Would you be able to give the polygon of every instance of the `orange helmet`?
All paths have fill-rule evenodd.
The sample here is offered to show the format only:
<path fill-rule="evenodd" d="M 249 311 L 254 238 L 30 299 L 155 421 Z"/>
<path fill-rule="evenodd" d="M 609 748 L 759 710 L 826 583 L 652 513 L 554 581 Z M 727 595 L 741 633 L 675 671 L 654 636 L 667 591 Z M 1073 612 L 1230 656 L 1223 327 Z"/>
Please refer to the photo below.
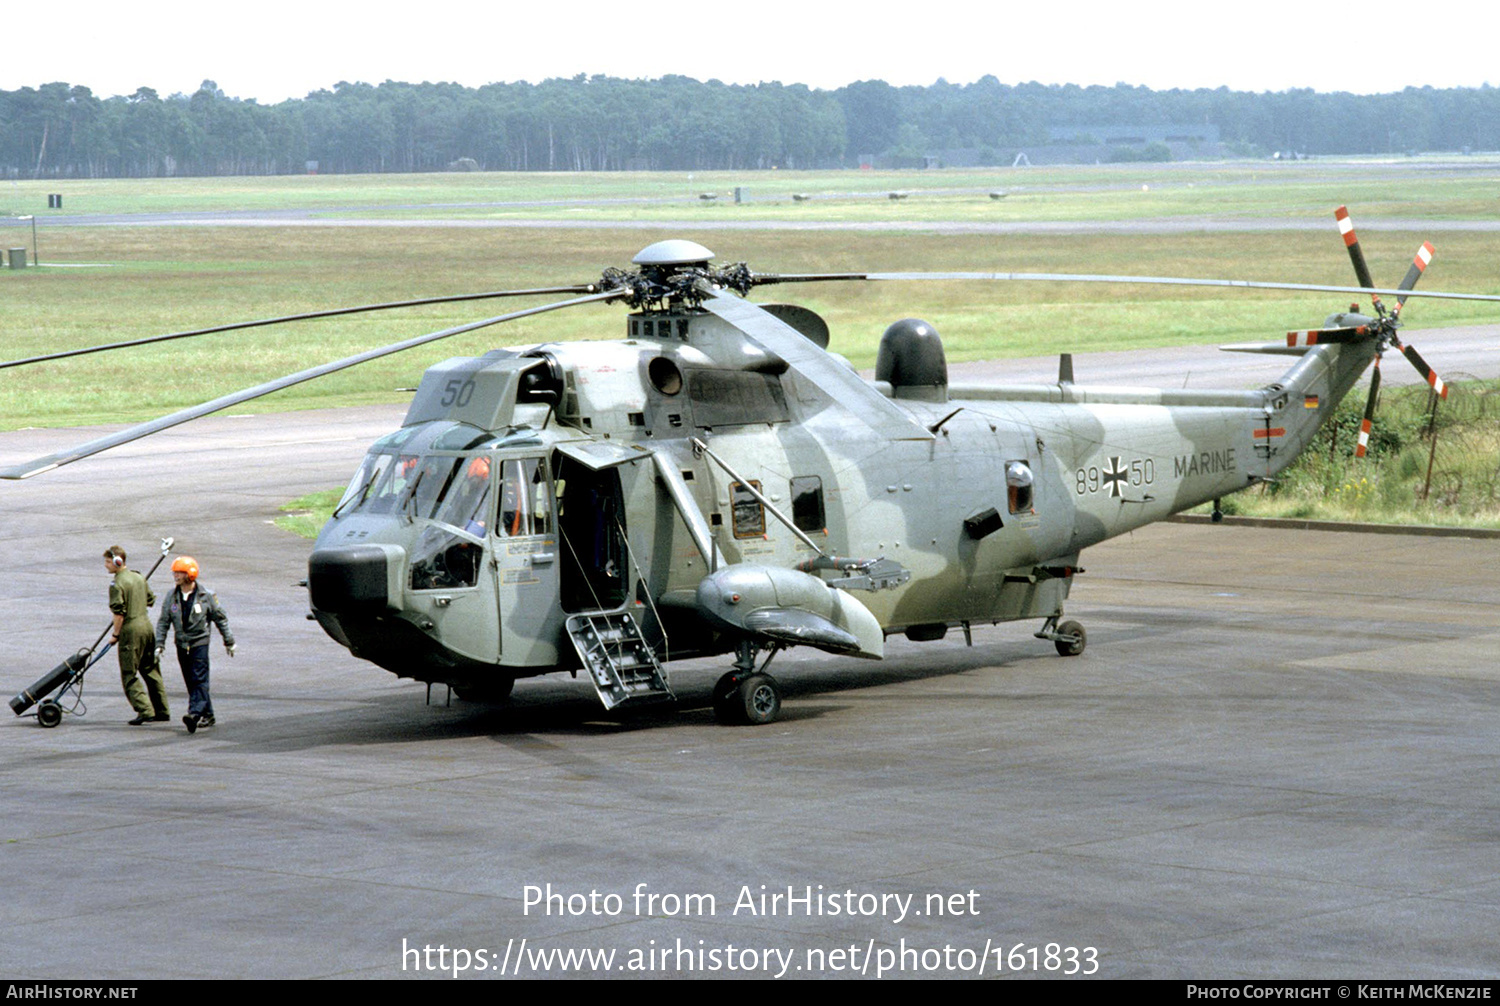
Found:
<path fill-rule="evenodd" d="M 195 560 L 189 556 L 181 556 L 174 560 L 171 568 L 174 573 L 178 572 L 182 572 L 191 580 L 196 580 L 199 574 L 199 567 Z"/>
<path fill-rule="evenodd" d="M 467 475 L 471 478 L 482 478 L 486 479 L 489 477 L 491 466 L 489 457 L 484 456 L 477 456 L 472 459 L 467 468 Z"/>

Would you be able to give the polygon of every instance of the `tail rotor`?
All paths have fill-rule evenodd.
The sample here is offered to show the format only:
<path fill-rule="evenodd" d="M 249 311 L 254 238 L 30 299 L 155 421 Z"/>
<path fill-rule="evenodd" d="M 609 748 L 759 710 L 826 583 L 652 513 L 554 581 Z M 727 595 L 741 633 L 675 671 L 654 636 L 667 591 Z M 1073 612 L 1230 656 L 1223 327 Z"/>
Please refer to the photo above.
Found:
<path fill-rule="evenodd" d="M 1401 352 L 1440 398 L 1447 398 L 1448 386 L 1412 346 L 1402 342 L 1397 333 L 1401 311 L 1407 299 L 1405 292 L 1413 289 L 1432 260 L 1435 247 L 1428 241 L 1421 245 L 1399 286 L 1396 306 L 1388 310 L 1374 290 L 1373 281 L 1346 206 L 1341 206 L 1334 212 L 1339 229 L 1350 255 L 1359 285 L 1369 290 L 1376 317 L 1372 324 L 1350 328 L 1335 328 L 1288 334 L 1288 345 L 1310 345 L 1320 342 L 1348 342 L 1373 332 L 1377 341 L 1371 385 L 1355 454 L 1357 458 L 1365 458 L 1379 392 L 1381 358 L 1386 350 L 1394 348 Z"/>
<path fill-rule="evenodd" d="M 1372 370 L 1370 390 L 1360 428 L 1355 453 L 1355 458 L 1364 458 L 1368 452 L 1368 444 L 1378 397 L 1380 382 L 1380 358 L 1377 354 Z"/>

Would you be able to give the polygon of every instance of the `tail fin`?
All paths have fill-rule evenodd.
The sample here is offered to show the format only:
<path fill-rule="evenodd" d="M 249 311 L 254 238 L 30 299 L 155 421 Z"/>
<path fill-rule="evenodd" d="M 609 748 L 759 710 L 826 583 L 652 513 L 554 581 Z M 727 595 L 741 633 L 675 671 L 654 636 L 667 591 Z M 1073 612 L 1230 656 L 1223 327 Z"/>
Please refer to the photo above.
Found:
<path fill-rule="evenodd" d="M 1376 357 L 1379 344 L 1375 333 L 1345 328 L 1337 339 L 1315 339 L 1301 346 L 1287 348 L 1303 355 L 1279 380 L 1264 389 L 1267 396 L 1265 432 L 1256 434 L 1258 452 L 1265 458 L 1267 474 L 1274 475 L 1284 469 L 1306 448 L 1322 425 L 1332 417 L 1336 408 Z M 1292 333 L 1303 337 L 1313 333 Z"/>

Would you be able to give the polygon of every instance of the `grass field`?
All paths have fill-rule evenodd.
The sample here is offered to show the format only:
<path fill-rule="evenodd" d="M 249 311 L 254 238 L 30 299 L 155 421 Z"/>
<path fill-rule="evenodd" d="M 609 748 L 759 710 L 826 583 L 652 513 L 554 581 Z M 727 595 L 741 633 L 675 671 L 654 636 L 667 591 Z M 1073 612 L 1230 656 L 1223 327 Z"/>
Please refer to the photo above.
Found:
<path fill-rule="evenodd" d="M 758 271 L 912 271 L 971 270 L 1148 274 L 1346 284 L 1354 278 L 1331 218 L 1331 207 L 1347 201 L 1360 222 L 1395 218 L 1495 219 L 1500 162 L 1454 158 L 1449 161 L 1173 165 L 1025 170 L 831 173 L 349 176 L 0 183 L 0 208 L 37 213 L 42 269 L 0 270 L 0 326 L 7 359 L 232 321 L 421 296 L 592 281 L 606 265 L 624 266 L 643 245 L 675 234 L 651 220 L 686 220 L 711 227 L 688 235 L 718 252 L 720 262 L 746 260 Z M 1290 328 L 1313 326 L 1345 299 L 1337 295 L 1098 285 L 937 282 L 815 285 L 762 291 L 757 299 L 797 300 L 828 318 L 836 349 L 861 368 L 872 366 L 879 334 L 893 319 L 920 315 L 940 328 L 950 361 L 1273 338 Z M 411 309 L 205 337 L 9 370 L 0 384 L 0 427 L 96 424 L 148 418 L 321 362 L 522 306 L 511 301 Z M 504 345 L 620 337 L 623 311 L 591 307 L 530 319 L 362 366 L 236 409 L 266 411 L 402 400 L 432 361 Z M 373 226 L 50 226 L 40 207 L 54 190 L 63 194 L 66 214 L 298 209 L 367 217 L 563 218 L 570 228 Z M 1363 241 L 1377 283 L 1396 284 L 1421 240 L 1433 237 L 1439 253 L 1423 287 L 1500 293 L 1500 233 L 1475 230 L 1435 234 L 1371 229 Z M 1005 236 L 881 230 L 880 223 L 1089 220 L 1204 216 L 1327 221 L 1326 229 L 1090 235 L 1035 233 Z M 1407 306 L 1408 328 L 1494 321 L 1492 305 L 1423 300 Z M 862 224 L 858 231 L 757 229 L 755 225 L 811 219 Z M 702 203 L 696 193 L 748 186 L 752 201 Z M 0 246 L 30 246 L 30 222 L 0 226 Z M 884 198 L 894 188 L 911 193 L 901 202 Z M 792 192 L 811 192 L 813 200 L 794 205 Z M 644 221 L 626 230 L 609 223 Z"/>
<path fill-rule="evenodd" d="M 1425 386 L 1408 386 L 1383 390 L 1368 459 L 1356 459 L 1351 448 L 1357 437 L 1364 396 L 1356 392 L 1342 403 L 1335 418 L 1321 430 L 1310 447 L 1275 484 L 1265 484 L 1223 500 L 1225 513 L 1269 517 L 1468 527 L 1500 527 L 1500 381 L 1457 381 L 1445 402 L 1436 402 Z"/>
<path fill-rule="evenodd" d="M 439 173 L 392 175 L 295 175 L 271 177 L 8 181 L 0 184 L 0 217 L 36 213 L 41 220 L 62 215 L 301 210 L 332 218 L 348 216 L 645 220 L 680 218 L 686 208 L 703 220 L 813 219 L 818 220 L 1117 220 L 1149 216 L 1317 218 L 1341 202 L 1357 207 L 1365 218 L 1415 216 L 1454 219 L 1496 215 L 1500 158 L 1456 156 L 1287 162 L 1256 161 L 934 170 L 814 172 L 810 171 L 545 173 Z M 64 196 L 62 210 L 46 209 L 51 192 Z M 739 187 L 748 201 L 736 207 L 731 196 Z M 887 198 L 894 190 L 908 195 L 897 203 Z M 793 194 L 810 197 L 794 204 Z"/>

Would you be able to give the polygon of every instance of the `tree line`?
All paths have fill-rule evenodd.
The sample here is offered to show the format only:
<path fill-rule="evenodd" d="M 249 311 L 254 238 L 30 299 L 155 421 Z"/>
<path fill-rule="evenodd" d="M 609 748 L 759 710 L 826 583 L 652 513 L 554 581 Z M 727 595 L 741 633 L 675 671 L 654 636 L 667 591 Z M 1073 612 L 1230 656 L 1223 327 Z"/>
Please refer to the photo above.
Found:
<path fill-rule="evenodd" d="M 457 167 L 527 171 L 622 170 L 731 170 L 854 166 L 866 158 L 967 149 L 1007 164 L 1009 152 L 1048 142 L 1050 130 L 1061 126 L 1213 124 L 1231 153 L 1367 154 L 1416 150 L 1500 150 L 1500 88 L 1417 89 L 1372 96 L 1299 90 L 1257 93 L 1215 89 L 1157 91 L 1136 86 L 1006 85 L 989 75 L 974 83 L 897 87 L 874 79 L 827 91 L 794 84 L 731 85 L 676 76 L 645 80 L 582 76 L 531 83 L 497 83 L 474 88 L 448 83 L 339 83 L 301 98 L 268 105 L 228 96 L 211 80 L 192 93 L 163 97 L 146 86 L 129 95 L 100 99 L 86 86 L 58 82 L 0 92 L 0 178 L 77 178 L 302 174 L 313 161 L 321 173 L 436 171 Z"/>

